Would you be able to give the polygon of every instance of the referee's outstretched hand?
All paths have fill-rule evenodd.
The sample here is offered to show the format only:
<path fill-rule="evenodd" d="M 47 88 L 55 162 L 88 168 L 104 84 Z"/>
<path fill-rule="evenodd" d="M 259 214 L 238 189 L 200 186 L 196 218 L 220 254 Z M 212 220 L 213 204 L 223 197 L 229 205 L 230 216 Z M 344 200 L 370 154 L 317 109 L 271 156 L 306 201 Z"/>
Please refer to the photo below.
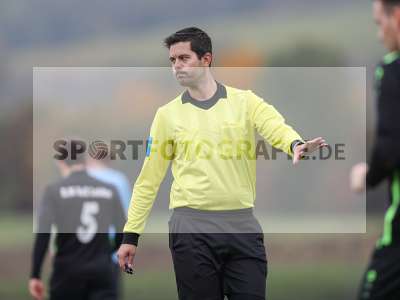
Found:
<path fill-rule="evenodd" d="M 120 268 L 125 272 L 127 272 L 126 267 L 127 267 L 131 270 L 133 269 L 133 265 L 134 257 L 136 253 L 136 247 L 135 245 L 127 244 L 121 244 L 121 245 L 117 253 Z"/>
<path fill-rule="evenodd" d="M 308 141 L 305 144 L 297 145 L 294 150 L 293 159 L 293 164 L 295 165 L 305 156 L 310 154 L 316 150 L 322 147 L 328 146 L 328 145 L 322 137 L 318 137 Z"/>

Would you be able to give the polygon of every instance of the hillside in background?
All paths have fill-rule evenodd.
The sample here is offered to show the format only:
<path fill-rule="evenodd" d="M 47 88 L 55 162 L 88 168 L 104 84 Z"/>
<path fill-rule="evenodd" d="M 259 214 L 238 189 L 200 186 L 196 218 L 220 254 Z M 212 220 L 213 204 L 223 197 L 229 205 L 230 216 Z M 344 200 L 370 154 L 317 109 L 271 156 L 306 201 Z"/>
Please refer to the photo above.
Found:
<path fill-rule="evenodd" d="M 69 1 L 69 5 L 45 1 L 31 2 L 25 1 L 1 2 L 1 6 L 9 5 L 0 9 L 0 46 L 2 55 L 0 77 L 5 79 L 0 81 L 1 96 L 6 97 L 13 104 L 16 100 L 31 93 L 31 72 L 33 66 L 168 66 L 168 61 L 162 43 L 164 37 L 180 28 L 193 25 L 199 26 L 209 32 L 214 42 L 216 65 L 247 65 L 300 66 L 374 66 L 383 52 L 376 38 L 375 29 L 370 12 L 370 3 L 360 2 L 343 5 L 343 1 L 306 1 L 307 5 L 293 1 L 253 1 L 251 8 L 239 1 L 221 1 L 209 11 L 205 3 L 203 9 L 207 11 L 204 17 L 199 17 L 199 6 L 174 0 L 168 2 L 168 6 L 160 5 L 161 1 L 151 2 L 136 2 L 134 6 L 127 1 L 112 2 L 100 1 L 95 9 L 85 2 Z M 242 62 L 239 60 L 244 56 L 251 56 Z"/>
<path fill-rule="evenodd" d="M 10 136 L 6 134 L 7 130 L 18 128 L 20 138 L 31 135 L 32 67 L 37 66 L 124 66 L 168 66 L 168 60 L 162 42 L 164 37 L 180 28 L 193 25 L 203 28 L 212 36 L 214 43 L 215 65 L 236 66 L 368 66 L 368 100 L 367 107 L 368 125 L 368 138 L 372 137 L 373 119 L 372 75 L 373 68 L 383 52 L 376 38 L 376 29 L 372 20 L 369 2 L 361 1 L 348 2 L 340 1 L 296 1 L 292 0 L 270 1 L 252 1 L 251 6 L 241 1 L 196 2 L 190 3 L 176 0 L 168 1 L 112 1 L 81 2 L 74 0 L 66 2 L 16 0 L 0 2 L 0 96 L 2 103 L 0 114 L 3 140 L 9 140 Z M 10 160 L 4 162 L 4 173 L 10 168 L 21 170 L 15 172 L 23 181 L 30 182 L 30 175 L 25 168 L 31 164 L 31 152 L 22 138 L 2 146 L 1 150 L 11 153 L 20 163 L 11 167 Z M 6 182 L 3 186 L 9 203 L 14 203 L 14 198 L 27 199 L 31 191 L 25 193 L 20 189 L 10 190 L 12 186 Z M 25 200 L 24 208 L 29 206 L 29 201 Z M 15 152 L 8 149 L 20 149 Z"/>
<path fill-rule="evenodd" d="M 97 36 L 138 33 L 148 28 L 160 28 L 164 25 L 174 20 L 186 23 L 204 21 L 204 17 L 208 19 L 213 18 L 239 17 L 244 13 L 261 11 L 268 15 L 272 12 L 283 11 L 292 11 L 298 13 L 308 13 L 310 6 L 315 11 L 328 8 L 341 8 L 349 5 L 347 1 L 307 1 L 307 5 L 298 1 L 290 0 L 256 0 L 249 2 L 233 0 L 210 1 L 212 0 L 194 1 L 173 0 L 167 1 L 158 0 L 154 1 L 128 1 L 124 0 L 110 1 L 101 0 L 97 1 L 81 1 L 77 0 L 61 1 L 41 0 L 37 1 L 23 0 L 1 1 L 0 6 L 0 37 L 9 49 L 30 47 L 40 45 L 64 44 Z"/>

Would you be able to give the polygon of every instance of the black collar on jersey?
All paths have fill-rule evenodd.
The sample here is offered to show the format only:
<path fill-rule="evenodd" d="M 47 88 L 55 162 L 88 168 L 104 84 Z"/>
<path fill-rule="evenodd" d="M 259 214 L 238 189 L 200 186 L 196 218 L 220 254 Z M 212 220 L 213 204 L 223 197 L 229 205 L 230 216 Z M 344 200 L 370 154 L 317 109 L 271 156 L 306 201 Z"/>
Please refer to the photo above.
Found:
<path fill-rule="evenodd" d="M 219 100 L 227 97 L 227 94 L 226 87 L 218 82 L 216 82 L 217 84 L 217 89 L 214 95 L 210 98 L 206 100 L 202 100 L 202 101 L 194 99 L 187 90 L 183 93 L 181 97 L 182 101 L 183 104 L 188 103 L 190 103 L 200 108 L 204 109 L 208 109 L 215 105 Z"/>

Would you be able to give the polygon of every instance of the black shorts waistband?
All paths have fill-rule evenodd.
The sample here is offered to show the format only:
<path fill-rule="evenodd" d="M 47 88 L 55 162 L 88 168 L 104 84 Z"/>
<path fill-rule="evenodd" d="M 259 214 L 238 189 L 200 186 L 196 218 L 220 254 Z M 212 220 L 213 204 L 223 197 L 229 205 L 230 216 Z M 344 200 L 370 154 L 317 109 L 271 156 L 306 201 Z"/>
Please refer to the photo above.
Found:
<path fill-rule="evenodd" d="M 253 208 L 236 209 L 230 210 L 204 210 L 196 209 L 188 207 L 178 207 L 173 209 L 173 213 L 176 215 L 180 215 L 201 216 L 234 216 L 253 216 Z"/>

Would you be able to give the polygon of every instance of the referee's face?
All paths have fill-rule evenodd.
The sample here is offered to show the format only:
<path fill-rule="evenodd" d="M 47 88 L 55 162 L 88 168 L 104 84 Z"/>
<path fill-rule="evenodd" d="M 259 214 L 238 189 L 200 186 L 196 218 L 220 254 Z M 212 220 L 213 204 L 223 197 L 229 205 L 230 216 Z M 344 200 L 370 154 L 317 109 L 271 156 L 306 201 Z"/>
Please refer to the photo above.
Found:
<path fill-rule="evenodd" d="M 386 48 L 390 51 L 398 51 L 400 47 L 398 37 L 400 33 L 400 8 L 396 7 L 389 10 L 385 7 L 382 1 L 374 1 L 373 6 L 373 13 L 375 21 L 379 28 L 378 31 L 378 35 L 380 39 L 383 43 Z"/>
<path fill-rule="evenodd" d="M 211 54 L 206 54 L 200 60 L 195 52 L 191 50 L 191 46 L 190 42 L 179 42 L 170 46 L 169 53 L 169 58 L 172 65 L 172 70 L 180 85 L 187 87 L 191 87 L 196 86 L 199 81 L 204 77 L 207 70 L 208 66 L 211 61 Z"/>

